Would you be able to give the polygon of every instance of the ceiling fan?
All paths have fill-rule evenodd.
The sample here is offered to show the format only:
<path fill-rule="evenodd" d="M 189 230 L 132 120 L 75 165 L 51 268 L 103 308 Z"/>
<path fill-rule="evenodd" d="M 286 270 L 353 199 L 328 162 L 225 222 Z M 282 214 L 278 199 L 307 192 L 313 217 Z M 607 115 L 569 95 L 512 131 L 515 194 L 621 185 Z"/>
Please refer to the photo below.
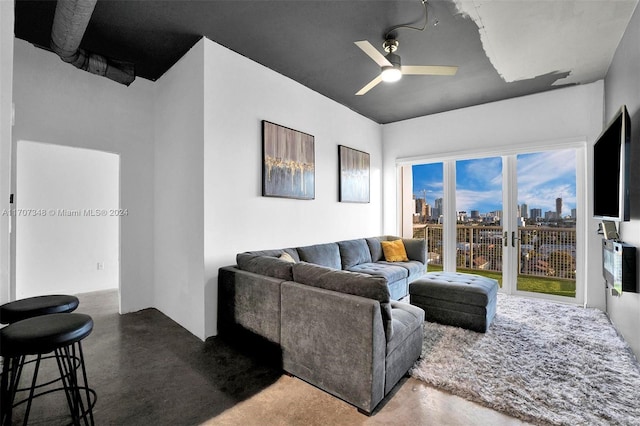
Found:
<path fill-rule="evenodd" d="M 356 95 L 363 95 L 383 81 L 388 82 L 398 81 L 404 75 L 436 75 L 451 76 L 456 74 L 458 66 L 425 66 L 413 65 L 405 66 L 401 65 L 400 56 L 394 53 L 397 49 L 399 42 L 395 39 L 386 39 L 382 47 L 389 53 L 385 56 L 381 53 L 372 45 L 367 41 L 358 41 L 354 43 L 381 67 L 381 73 L 356 93 Z"/>
<path fill-rule="evenodd" d="M 383 56 L 372 44 L 365 40 L 353 42 L 381 67 L 381 73 L 356 93 L 359 96 L 365 94 L 381 82 L 394 82 L 400 80 L 403 75 L 436 75 L 451 76 L 456 74 L 458 66 L 402 66 L 400 56 L 395 53 L 399 44 L 398 40 L 394 37 L 393 32 L 398 29 L 405 28 L 413 30 L 424 31 L 427 24 L 427 0 L 420 0 L 424 9 L 424 24 L 421 28 L 415 27 L 405 24 L 395 26 L 386 31 L 383 49 L 388 53 Z"/>

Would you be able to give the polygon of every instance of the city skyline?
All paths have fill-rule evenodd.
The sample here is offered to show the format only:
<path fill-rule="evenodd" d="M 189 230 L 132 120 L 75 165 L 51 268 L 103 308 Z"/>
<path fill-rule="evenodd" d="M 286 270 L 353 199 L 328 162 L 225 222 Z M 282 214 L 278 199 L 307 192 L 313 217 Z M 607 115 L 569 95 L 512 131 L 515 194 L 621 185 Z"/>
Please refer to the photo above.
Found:
<path fill-rule="evenodd" d="M 543 217 L 546 212 L 556 212 L 556 199 L 562 198 L 562 217 L 571 216 L 572 210 L 576 209 L 576 155 L 574 149 L 567 149 L 517 155 L 518 205 L 526 204 L 529 209 L 541 209 Z M 456 161 L 456 211 L 466 211 L 469 215 L 472 210 L 477 210 L 482 214 L 502 210 L 502 157 L 490 157 L 481 159 L 461 160 Z M 443 198 L 443 168 L 441 163 L 413 165 L 413 193 L 416 198 L 425 198 L 429 205 L 434 206 L 436 199 Z"/>

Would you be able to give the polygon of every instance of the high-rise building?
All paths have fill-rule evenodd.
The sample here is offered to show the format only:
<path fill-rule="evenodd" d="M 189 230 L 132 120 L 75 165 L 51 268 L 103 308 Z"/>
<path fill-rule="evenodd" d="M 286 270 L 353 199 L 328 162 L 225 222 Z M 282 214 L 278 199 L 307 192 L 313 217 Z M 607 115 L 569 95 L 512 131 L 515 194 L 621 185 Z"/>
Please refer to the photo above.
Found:
<path fill-rule="evenodd" d="M 571 211 L 571 217 L 572 219 L 576 219 L 577 217 L 577 210 L 576 208 L 572 208 Z"/>
<path fill-rule="evenodd" d="M 556 199 L 556 219 L 560 219 L 562 216 L 562 199 L 563 198 L 559 197 L 557 198 Z"/>
<path fill-rule="evenodd" d="M 422 214 L 423 207 L 425 203 L 425 199 L 421 198 L 416 198 L 415 201 L 415 210 L 414 212 L 418 214 Z"/>
<path fill-rule="evenodd" d="M 531 210 L 530 208 L 530 213 L 531 219 L 537 220 L 540 218 L 542 218 L 542 210 L 537 208 L 532 208 Z"/>
<path fill-rule="evenodd" d="M 523 203 L 520 208 L 520 216 L 524 218 L 524 219 L 528 219 L 529 218 L 529 214 L 528 205 L 525 203 Z"/>
<path fill-rule="evenodd" d="M 478 210 L 471 210 L 470 212 L 470 216 L 472 220 L 479 220 L 480 218 L 480 214 Z"/>
<path fill-rule="evenodd" d="M 435 199 L 435 205 L 433 211 L 433 216 L 431 216 L 435 219 L 438 219 L 443 213 L 443 198 L 437 198 L 439 199 Z"/>

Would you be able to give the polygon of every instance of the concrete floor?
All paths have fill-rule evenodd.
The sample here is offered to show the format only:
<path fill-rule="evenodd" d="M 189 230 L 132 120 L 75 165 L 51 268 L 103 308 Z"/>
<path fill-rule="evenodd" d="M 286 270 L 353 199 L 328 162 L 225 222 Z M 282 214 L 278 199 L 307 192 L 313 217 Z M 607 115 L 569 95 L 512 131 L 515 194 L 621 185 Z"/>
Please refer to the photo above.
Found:
<path fill-rule="evenodd" d="M 403 379 L 370 417 L 361 414 L 352 406 L 294 377 L 284 375 L 280 368 L 278 349 L 260 342 L 230 343 L 216 337 L 203 342 L 153 308 L 125 315 L 117 315 L 117 293 L 111 291 L 80 295 L 80 305 L 77 311 L 92 315 L 95 329 L 83 342 L 90 386 L 99 394 L 94 413 L 97 425 L 351 425 L 516 425 L 525 423 L 463 399 L 440 391 L 412 378 Z M 69 423 L 63 392 L 57 392 L 35 400 L 29 420 L 30 424 L 56 425 Z M 22 409 L 16 409 L 14 424 L 22 424 Z M 44 366 L 46 375 L 55 372 L 55 362 Z"/>

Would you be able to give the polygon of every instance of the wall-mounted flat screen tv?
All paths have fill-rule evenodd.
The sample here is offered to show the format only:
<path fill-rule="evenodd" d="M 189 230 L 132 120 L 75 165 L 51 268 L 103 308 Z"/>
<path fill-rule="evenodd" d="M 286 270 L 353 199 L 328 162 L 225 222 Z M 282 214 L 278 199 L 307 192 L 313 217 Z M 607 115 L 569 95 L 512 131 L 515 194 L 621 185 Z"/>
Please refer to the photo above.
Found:
<path fill-rule="evenodd" d="M 593 204 L 594 218 L 603 220 L 626 221 L 630 220 L 629 184 L 630 162 L 630 145 L 631 133 L 630 118 L 626 106 L 622 106 L 604 129 L 594 144 L 593 169 L 593 181 L 594 185 Z"/>

